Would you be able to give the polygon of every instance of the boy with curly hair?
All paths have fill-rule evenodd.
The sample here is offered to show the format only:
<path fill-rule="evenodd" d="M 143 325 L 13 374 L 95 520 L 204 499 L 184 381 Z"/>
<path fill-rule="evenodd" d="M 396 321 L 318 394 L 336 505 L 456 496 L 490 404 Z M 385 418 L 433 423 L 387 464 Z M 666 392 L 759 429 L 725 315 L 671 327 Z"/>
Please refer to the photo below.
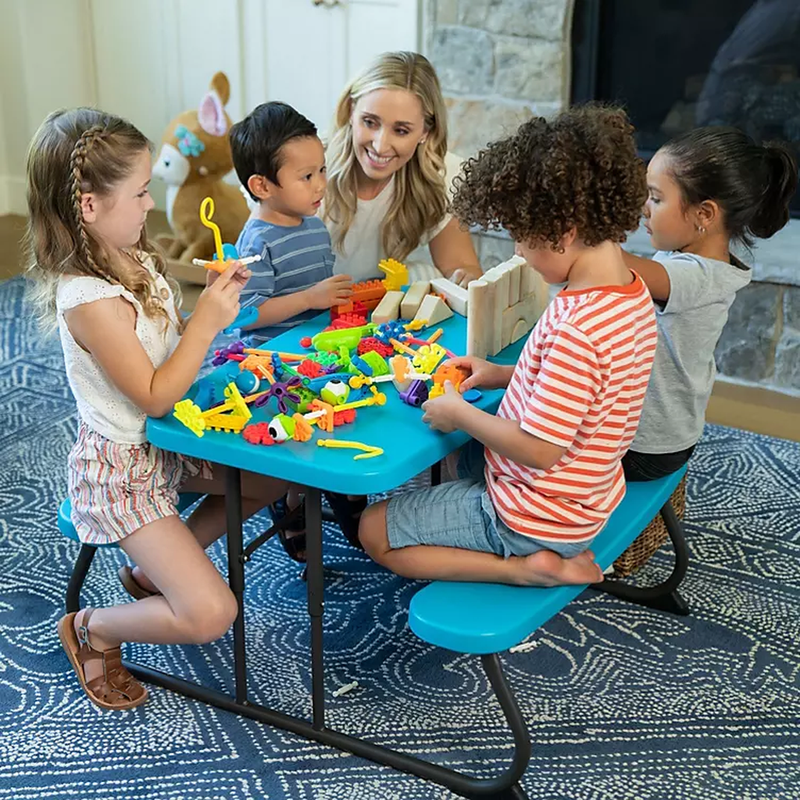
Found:
<path fill-rule="evenodd" d="M 444 434 L 460 429 L 474 438 L 458 459 L 459 480 L 374 505 L 363 514 L 358 535 L 367 552 L 375 561 L 408 578 L 497 582 L 524 585 L 584 584 L 602 581 L 602 572 L 588 548 L 626 492 L 621 461 L 635 434 L 654 357 L 657 335 L 652 299 L 640 277 L 626 267 L 620 245 L 638 224 L 646 193 L 645 168 L 636 154 L 632 127 L 621 109 L 588 106 L 572 108 L 550 121 L 538 117 L 522 125 L 515 135 L 488 146 L 466 164 L 457 185 L 453 211 L 465 223 L 506 228 L 515 240 L 517 252 L 550 284 L 566 284 L 536 324 L 515 367 L 495 365 L 474 357 L 457 358 L 452 362 L 471 371 L 460 392 L 476 387 L 508 388 L 495 416 L 468 404 L 451 385 L 441 397 L 425 402 L 423 421 Z"/>

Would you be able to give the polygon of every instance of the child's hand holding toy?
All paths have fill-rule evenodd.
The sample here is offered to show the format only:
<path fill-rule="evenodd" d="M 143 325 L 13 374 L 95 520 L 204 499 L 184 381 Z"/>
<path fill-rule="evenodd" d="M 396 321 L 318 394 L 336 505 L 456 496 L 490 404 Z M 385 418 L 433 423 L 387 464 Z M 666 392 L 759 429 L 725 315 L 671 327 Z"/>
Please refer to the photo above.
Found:
<path fill-rule="evenodd" d="M 307 295 L 310 308 L 322 310 L 346 303 L 352 295 L 352 278 L 347 275 L 334 275 L 305 290 Z"/>
<path fill-rule="evenodd" d="M 459 389 L 462 394 L 470 389 L 481 387 L 489 389 L 505 388 L 508 384 L 513 368 L 503 366 L 491 363 L 483 359 L 473 356 L 465 356 L 452 359 L 447 363 L 470 371 L 470 376 L 461 383 Z"/>
<path fill-rule="evenodd" d="M 446 434 L 462 428 L 460 417 L 465 408 L 470 408 L 469 404 L 465 401 L 450 381 L 445 381 L 444 386 L 444 394 L 423 403 L 422 408 L 424 412 L 422 421 L 428 424 L 432 429 Z"/>

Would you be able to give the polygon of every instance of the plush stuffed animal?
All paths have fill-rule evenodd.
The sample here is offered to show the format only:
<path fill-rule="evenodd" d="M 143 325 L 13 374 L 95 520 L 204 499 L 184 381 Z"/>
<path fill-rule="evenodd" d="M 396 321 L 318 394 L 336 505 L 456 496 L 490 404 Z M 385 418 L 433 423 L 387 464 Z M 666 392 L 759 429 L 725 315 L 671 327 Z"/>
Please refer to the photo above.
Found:
<path fill-rule="evenodd" d="M 175 235 L 174 239 L 164 242 L 169 259 L 176 259 L 185 264 L 191 264 L 192 258 L 211 259 L 214 252 L 213 232 L 201 223 L 199 211 L 203 198 L 211 196 L 214 200 L 215 211 L 214 222 L 219 226 L 224 242 L 235 242 L 249 215 L 247 204 L 238 188 L 221 180 L 233 167 L 228 133 L 232 122 L 224 109 L 230 94 L 229 82 L 224 72 L 217 72 L 211 80 L 209 90 L 201 101 L 198 110 L 187 111 L 179 115 L 167 126 L 153 174 L 167 183 L 167 217 Z"/>

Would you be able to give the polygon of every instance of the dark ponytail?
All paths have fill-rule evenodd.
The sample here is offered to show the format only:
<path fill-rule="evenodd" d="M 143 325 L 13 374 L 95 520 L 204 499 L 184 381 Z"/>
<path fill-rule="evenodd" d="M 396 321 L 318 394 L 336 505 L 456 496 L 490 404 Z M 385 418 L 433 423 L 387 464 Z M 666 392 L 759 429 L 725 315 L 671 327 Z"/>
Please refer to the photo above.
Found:
<path fill-rule="evenodd" d="M 785 226 L 789 218 L 789 204 L 797 188 L 798 172 L 796 159 L 786 145 L 780 143 L 756 144 L 752 138 L 736 128 L 721 126 L 696 128 L 667 143 L 661 150 L 668 156 L 672 174 L 681 189 L 686 205 L 695 205 L 707 200 L 714 200 L 723 211 L 725 225 L 730 238 L 751 246 L 754 238 L 768 238 Z"/>
<path fill-rule="evenodd" d="M 789 205 L 796 191 L 798 180 L 798 169 L 796 160 L 785 144 L 778 142 L 770 142 L 763 146 L 763 156 L 768 177 L 763 197 L 749 226 L 750 231 L 758 238 L 769 238 L 786 225 L 789 219 Z"/>

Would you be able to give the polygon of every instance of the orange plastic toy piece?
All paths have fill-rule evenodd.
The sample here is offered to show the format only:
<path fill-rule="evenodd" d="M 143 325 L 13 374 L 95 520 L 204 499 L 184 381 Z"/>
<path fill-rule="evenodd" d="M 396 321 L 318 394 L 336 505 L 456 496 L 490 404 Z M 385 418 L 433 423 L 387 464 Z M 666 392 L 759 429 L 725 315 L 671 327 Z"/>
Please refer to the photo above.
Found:
<path fill-rule="evenodd" d="M 353 294 L 349 302 L 336 307 L 336 313 L 338 317 L 344 314 L 351 313 L 355 308 L 354 303 L 362 303 L 366 310 L 371 311 L 377 307 L 383 297 L 386 293 L 386 288 L 381 280 L 374 279 L 353 284 L 352 287 Z"/>
<path fill-rule="evenodd" d="M 456 366 L 447 362 L 438 367 L 433 375 L 433 380 L 434 384 L 443 387 L 445 382 L 449 381 L 453 384 L 454 388 L 458 389 L 460 385 L 470 374 L 465 368 Z"/>
<path fill-rule="evenodd" d="M 270 377 L 274 375 L 274 370 L 270 356 L 256 355 L 252 354 L 247 356 L 244 360 L 240 362 L 240 369 L 249 371 L 261 377 L 266 377 L 265 373 L 269 373 Z"/>

